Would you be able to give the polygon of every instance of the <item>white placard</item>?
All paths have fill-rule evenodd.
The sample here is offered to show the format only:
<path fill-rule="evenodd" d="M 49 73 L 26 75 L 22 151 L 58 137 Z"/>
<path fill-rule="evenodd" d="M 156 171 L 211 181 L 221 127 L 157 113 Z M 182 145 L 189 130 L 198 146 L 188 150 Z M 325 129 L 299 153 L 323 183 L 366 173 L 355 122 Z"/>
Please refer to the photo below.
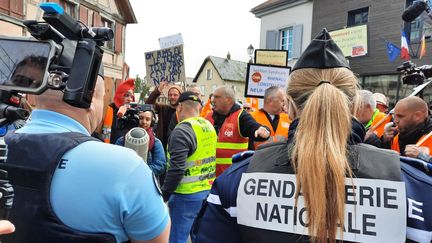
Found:
<path fill-rule="evenodd" d="M 183 43 L 183 39 L 180 32 L 179 34 L 171 35 L 172 36 L 163 37 L 159 38 L 159 40 L 160 48 L 163 49 L 172 47 L 185 44 Z"/>
<path fill-rule="evenodd" d="M 343 240 L 359 242 L 405 242 L 406 226 L 406 207 L 405 186 L 404 182 L 397 182 L 393 181 L 355 178 L 353 181 L 355 186 L 353 190 L 351 179 L 346 179 L 345 219 L 344 226 Z M 239 187 L 237 201 L 237 219 L 239 224 L 257 228 L 297 234 L 307 235 L 307 212 L 304 206 L 304 197 L 300 196 L 295 208 L 296 175 L 290 174 L 262 173 L 243 173 Z"/>
<path fill-rule="evenodd" d="M 286 89 L 288 84 L 288 79 L 290 72 L 291 68 L 289 67 L 272 66 L 255 64 L 248 64 L 246 85 L 245 92 L 245 97 L 252 97 L 263 98 L 266 89 L 272 86 L 276 86 Z"/>

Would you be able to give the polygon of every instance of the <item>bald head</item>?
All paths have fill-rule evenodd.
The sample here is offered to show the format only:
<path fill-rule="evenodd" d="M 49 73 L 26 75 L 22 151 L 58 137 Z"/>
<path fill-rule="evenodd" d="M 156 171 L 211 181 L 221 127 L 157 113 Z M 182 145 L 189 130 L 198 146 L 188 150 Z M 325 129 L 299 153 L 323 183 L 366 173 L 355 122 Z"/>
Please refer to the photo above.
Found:
<path fill-rule="evenodd" d="M 414 129 L 418 128 L 418 126 L 424 124 L 428 116 L 428 107 L 426 102 L 420 98 L 415 96 L 411 96 L 403 99 L 398 102 L 395 107 L 394 119 L 397 126 L 401 134 L 405 134 L 409 132 Z"/>

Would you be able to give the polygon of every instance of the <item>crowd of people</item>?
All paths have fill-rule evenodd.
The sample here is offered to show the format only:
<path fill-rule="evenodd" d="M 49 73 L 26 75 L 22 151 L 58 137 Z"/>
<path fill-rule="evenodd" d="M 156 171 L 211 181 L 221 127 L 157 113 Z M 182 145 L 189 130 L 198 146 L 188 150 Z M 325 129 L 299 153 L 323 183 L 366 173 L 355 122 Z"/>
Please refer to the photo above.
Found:
<path fill-rule="evenodd" d="M 234 90 L 228 86 L 217 87 L 205 103 L 198 87 L 193 85 L 185 88 L 164 81 L 152 91 L 145 104 L 134 104 L 134 79 L 128 79 L 118 84 L 113 101 L 102 120 L 104 88 L 103 76 L 98 77 L 91 107 L 87 109 L 73 107 L 62 101 L 62 91 L 50 90 L 34 97 L 36 109 L 31 113 L 31 119 L 25 126 L 5 138 L 9 148 L 7 163 L 2 167 L 10 173 L 15 192 L 15 199 L 11 214 L 12 225 L 6 221 L 0 223 L 5 233 L 16 232 L 4 238 L 5 242 L 158 242 L 184 243 L 190 238 L 193 242 L 333 242 L 339 239 L 350 241 L 376 241 L 398 242 L 405 237 L 406 212 L 404 194 L 399 191 L 402 182 L 399 156 L 405 156 L 432 163 L 432 123 L 427 103 L 419 97 L 412 96 L 399 100 L 390 112 L 386 95 L 358 89 L 358 81 L 339 48 L 324 29 L 305 50 L 292 70 L 287 90 L 274 86 L 265 89 L 262 108 L 255 110 L 236 101 Z M 377 191 L 377 205 L 382 203 L 395 210 L 373 215 L 380 218 L 372 222 L 372 218 L 363 219 L 363 232 L 353 230 L 348 198 L 353 197 L 353 205 L 360 199 L 359 216 L 364 210 L 374 213 L 373 192 L 366 193 L 364 188 L 378 188 L 381 184 L 396 188 L 390 196 L 389 191 Z M 125 148 L 125 136 L 134 127 L 141 127 L 148 137 L 148 155 L 142 158 L 132 150 Z M 395 218 L 401 221 L 394 226 L 393 233 L 389 233 L 382 228 Z M 90 136 L 103 121 L 101 141 Z M 168 98 L 167 104 L 156 101 L 163 92 Z M 367 197 L 371 204 L 364 206 L 362 197 Z M 290 209 L 295 220 L 288 219 Z M 292 184 L 291 193 L 286 188 Z M 386 194 L 381 200 L 380 192 Z M 287 204 L 276 204 L 282 200 Z"/>

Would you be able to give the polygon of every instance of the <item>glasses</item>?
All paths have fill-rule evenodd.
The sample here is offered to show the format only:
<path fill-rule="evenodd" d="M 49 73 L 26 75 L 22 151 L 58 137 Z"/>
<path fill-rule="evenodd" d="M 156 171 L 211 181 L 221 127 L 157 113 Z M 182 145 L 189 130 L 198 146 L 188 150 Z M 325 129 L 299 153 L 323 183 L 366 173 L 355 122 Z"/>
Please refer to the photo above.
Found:
<path fill-rule="evenodd" d="M 125 93 L 124 96 L 126 98 L 134 96 L 133 95 L 129 93 Z"/>

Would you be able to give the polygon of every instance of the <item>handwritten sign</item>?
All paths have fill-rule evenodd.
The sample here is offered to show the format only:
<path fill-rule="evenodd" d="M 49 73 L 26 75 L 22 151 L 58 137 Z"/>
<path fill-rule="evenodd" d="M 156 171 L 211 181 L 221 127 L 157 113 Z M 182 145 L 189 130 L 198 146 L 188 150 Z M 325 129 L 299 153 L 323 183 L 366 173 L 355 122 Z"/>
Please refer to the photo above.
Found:
<path fill-rule="evenodd" d="M 168 81 L 170 83 L 185 82 L 185 69 L 184 62 L 183 45 L 182 45 L 169 48 L 145 53 L 146 67 L 146 71 L 147 75 L 154 85 L 158 86 L 161 81 L 164 80 Z"/>
<path fill-rule="evenodd" d="M 183 45 L 183 39 L 180 33 L 178 34 L 172 35 L 165 37 L 163 37 L 159 38 L 159 42 L 161 50 L 162 49 L 164 49 L 180 45 Z"/>
<path fill-rule="evenodd" d="M 329 32 L 332 38 L 342 51 L 345 57 L 350 57 L 363 56 L 368 53 L 367 38 L 367 25 L 360 25 L 362 26 L 357 26 Z"/>
<path fill-rule="evenodd" d="M 245 93 L 245 97 L 252 97 L 263 98 L 266 89 L 272 86 L 276 86 L 286 89 L 288 84 L 288 79 L 290 72 L 291 68 L 289 67 L 270 66 L 266 65 L 254 64 L 248 64 Z"/>
<path fill-rule="evenodd" d="M 272 65 L 279 66 L 287 66 L 288 52 L 289 51 L 283 50 L 265 50 L 257 49 L 259 50 L 255 50 L 255 63 L 258 64 Z"/>

